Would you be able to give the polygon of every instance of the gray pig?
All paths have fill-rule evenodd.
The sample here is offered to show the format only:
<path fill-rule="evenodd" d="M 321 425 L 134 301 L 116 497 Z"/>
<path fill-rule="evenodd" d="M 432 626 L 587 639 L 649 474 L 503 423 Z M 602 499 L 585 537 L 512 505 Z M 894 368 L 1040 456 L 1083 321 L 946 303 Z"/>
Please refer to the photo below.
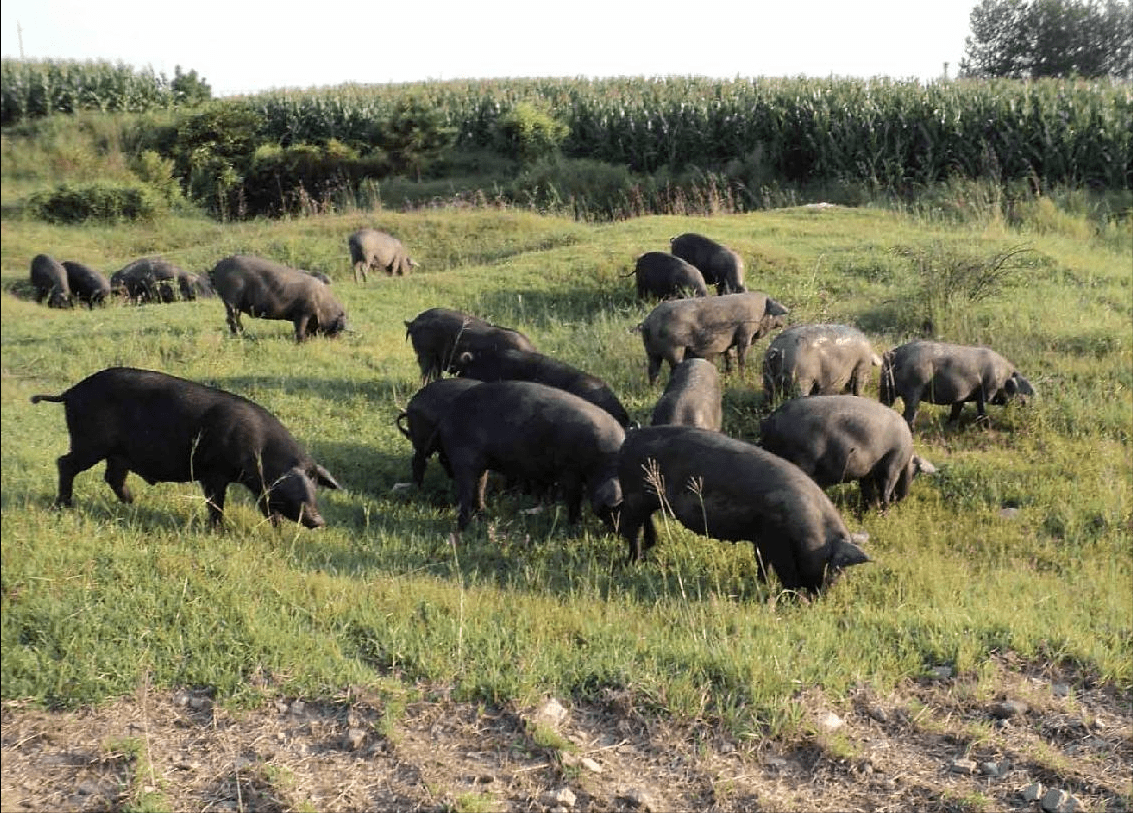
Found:
<path fill-rule="evenodd" d="M 770 565 L 785 588 L 818 593 L 843 568 L 870 560 L 853 541 L 838 511 L 817 484 L 792 463 L 751 444 L 709 430 L 683 426 L 656 426 L 629 431 L 621 452 L 618 472 L 624 498 L 620 513 L 620 532 L 628 544 L 630 562 L 641 559 L 644 553 L 639 536 L 644 525 L 644 550 L 654 546 L 657 534 L 650 515 L 663 507 L 691 531 L 713 538 L 732 541 L 749 540 L 755 548 L 761 580 Z"/>
<path fill-rule="evenodd" d="M 419 489 L 423 485 L 424 473 L 428 459 L 435 451 L 449 478 L 454 475 L 444 450 L 440 446 L 439 425 L 455 398 L 480 382 L 470 378 L 446 378 L 430 382 L 420 389 L 410 400 L 405 410 L 400 413 L 395 421 L 399 430 L 411 442 L 414 452 L 411 465 L 413 481 Z"/>
<path fill-rule="evenodd" d="M 455 360 L 464 352 L 492 352 L 510 348 L 534 353 L 535 347 L 527 337 L 517 330 L 495 326 L 480 317 L 445 308 L 431 308 L 419 314 L 411 321 L 405 322 L 407 336 L 416 354 L 424 383 L 438 377 L 444 372 L 455 372 Z"/>
<path fill-rule="evenodd" d="M 38 254 L 32 260 L 30 266 L 30 281 L 36 292 L 36 302 L 40 303 L 46 298 L 48 302 L 48 306 L 54 308 L 68 308 L 73 306 L 72 296 L 65 267 L 51 256 L 46 254 Z"/>
<path fill-rule="evenodd" d="M 706 283 L 715 285 L 718 294 L 739 293 L 746 291 L 744 284 L 744 263 L 738 253 L 705 236 L 694 233 L 686 233 L 670 239 L 671 253 L 687 261 L 700 271 Z"/>
<path fill-rule="evenodd" d="M 711 360 L 735 346 L 741 375 L 744 369 L 746 352 L 749 346 L 775 328 L 782 327 L 788 309 L 762 292 L 745 292 L 714 297 L 674 300 L 659 303 L 646 317 L 640 327 L 648 363 L 648 379 L 651 384 L 655 382 L 663 361 L 667 361 L 672 369 L 682 362 L 687 355 Z M 725 354 L 725 369 L 730 371 L 730 358 Z"/>
<path fill-rule="evenodd" d="M 96 270 L 84 264 L 71 261 L 63 261 L 62 265 L 66 269 L 68 284 L 74 297 L 81 302 L 86 303 L 91 310 L 95 304 L 103 304 L 111 293 L 111 285 L 105 276 Z"/>
<path fill-rule="evenodd" d="M 769 404 L 784 396 L 849 393 L 860 396 L 864 384 L 868 382 L 872 366 L 881 366 L 881 359 L 873 350 L 867 337 L 859 330 L 851 326 L 832 324 L 813 324 L 788 327 L 772 340 L 764 356 L 763 379 L 765 402 Z"/>
<path fill-rule="evenodd" d="M 330 288 L 307 273 L 260 257 L 235 255 L 220 260 L 211 273 L 212 284 L 225 305 L 228 325 L 233 334 L 244 330 L 240 318 L 242 312 L 263 319 L 287 320 L 293 322 L 296 341 L 301 342 L 309 335 L 336 336 L 347 328 L 345 310 L 331 292 Z"/>
<path fill-rule="evenodd" d="M 634 273 L 636 280 L 636 292 L 639 299 L 654 298 L 665 299 L 686 297 L 690 295 L 700 297 L 707 296 L 707 287 L 704 277 L 695 266 L 675 255 L 662 252 L 648 252 L 641 255 L 636 259 Z"/>
<path fill-rule="evenodd" d="M 987 420 L 985 404 L 1004 405 L 1013 398 L 1024 404 L 1036 394 L 1031 385 L 1004 357 L 987 347 L 958 345 L 918 340 L 900 346 L 884 354 L 879 389 L 879 401 L 890 407 L 898 396 L 904 401 L 904 417 L 911 429 L 921 400 L 940 405 L 951 405 L 950 423 L 959 419 L 964 403 L 975 401 L 979 420 Z"/>
<path fill-rule="evenodd" d="M 913 478 L 920 473 L 931 474 L 936 470 L 928 461 L 914 454 L 912 433 L 897 412 L 873 400 L 851 395 L 819 395 L 788 400 L 761 422 L 761 446 L 797 465 L 822 488 L 856 480 L 859 485 L 862 510 L 876 506 L 884 510 L 891 504 L 906 498 Z"/>
<path fill-rule="evenodd" d="M 612 529 L 616 508 L 621 502 L 621 490 L 617 476 L 618 454 L 626 432 L 608 412 L 566 391 L 533 382 L 503 381 L 476 385 L 456 398 L 440 423 L 440 440 L 454 472 L 459 502 L 458 530 L 464 530 L 475 512 L 484 508 L 484 492 L 488 470 L 496 471 L 511 480 L 540 486 L 561 485 L 571 525 L 580 519 L 583 490 L 587 491 L 594 513 Z"/>
<path fill-rule="evenodd" d="M 649 423 L 654 426 L 670 424 L 694 426 L 719 432 L 722 426 L 722 392 L 719 374 L 712 362 L 699 358 L 687 358 L 674 368 L 663 394 L 656 404 Z"/>
<path fill-rule="evenodd" d="M 355 281 L 367 282 L 367 270 L 379 268 L 391 276 L 395 275 L 400 276 L 408 275 L 418 264 L 411 259 L 400 240 L 384 232 L 371 228 L 365 228 L 351 234 L 348 239 L 348 245 L 354 272 Z"/>
<path fill-rule="evenodd" d="M 251 490 L 262 513 L 274 520 L 280 515 L 312 528 L 326 525 L 316 505 L 315 484 L 339 488 L 333 477 L 306 453 L 276 417 L 262 407 L 235 394 L 158 372 L 127 368 L 110 368 L 89 376 L 59 396 L 35 395 L 30 401 L 63 402 L 71 447 L 70 452 L 58 458 L 59 484 L 56 506 L 71 506 L 74 476 L 106 459 L 105 479 L 120 501 L 131 504 L 134 496 L 124 482 L 131 470 L 150 483 L 199 481 L 206 498 L 212 526 L 222 522 L 227 486 L 237 481 Z"/>

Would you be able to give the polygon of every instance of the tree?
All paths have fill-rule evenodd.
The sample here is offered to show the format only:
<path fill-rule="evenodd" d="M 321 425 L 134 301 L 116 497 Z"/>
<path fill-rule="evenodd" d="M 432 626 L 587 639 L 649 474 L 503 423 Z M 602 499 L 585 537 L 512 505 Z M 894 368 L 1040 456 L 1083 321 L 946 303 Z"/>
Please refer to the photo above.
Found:
<path fill-rule="evenodd" d="M 1108 76 L 1133 80 L 1133 3 L 1127 0 L 1051 0 L 982 0 L 970 13 L 971 34 L 965 41 L 966 54 L 960 65 L 961 76 L 1025 78 L 1078 76 L 1092 78 Z"/>
<path fill-rule="evenodd" d="M 201 104 L 210 100 L 212 96 L 211 87 L 204 78 L 199 76 L 196 70 L 190 70 L 188 74 L 182 73 L 180 65 L 176 65 L 174 77 L 170 85 L 173 92 L 176 106 L 192 107 Z"/>

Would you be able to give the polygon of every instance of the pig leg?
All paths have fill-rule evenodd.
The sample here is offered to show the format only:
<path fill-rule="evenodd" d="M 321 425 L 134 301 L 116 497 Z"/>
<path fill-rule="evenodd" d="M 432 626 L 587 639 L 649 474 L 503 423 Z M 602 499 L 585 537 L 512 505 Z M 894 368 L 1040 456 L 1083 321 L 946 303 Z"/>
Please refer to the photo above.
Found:
<path fill-rule="evenodd" d="M 471 521 L 473 514 L 484 509 L 484 496 L 488 472 L 486 468 L 480 468 L 473 471 L 463 471 L 458 478 L 458 500 L 459 504 L 458 519 L 458 530 L 463 531 Z"/>
<path fill-rule="evenodd" d="M 119 457 L 108 457 L 104 479 L 121 502 L 129 504 L 134 501 L 133 495 L 125 483 L 129 470 L 127 463 Z"/>
<path fill-rule="evenodd" d="M 200 480 L 204 493 L 209 514 L 210 527 L 219 527 L 222 523 L 228 482 L 220 479 Z M 269 512 L 265 494 L 257 502 L 261 511 L 267 516 Z"/>
<path fill-rule="evenodd" d="M 905 404 L 903 416 L 910 428 L 912 429 L 921 397 L 922 393 L 922 388 L 917 388 L 913 390 L 903 393 L 902 398 Z"/>
<path fill-rule="evenodd" d="M 58 494 L 54 506 L 68 507 L 72 506 L 73 488 L 73 481 L 75 476 L 96 464 L 102 458 L 92 455 L 82 456 L 73 451 L 68 454 L 62 456 L 57 459 L 57 466 L 59 475 L 58 484 Z"/>
<path fill-rule="evenodd" d="M 963 409 L 964 403 L 962 402 L 956 402 L 951 405 L 951 411 L 948 420 L 949 423 L 956 423 L 959 419 Z M 982 417 L 987 418 L 981 406 L 979 409 L 979 413 Z"/>
<path fill-rule="evenodd" d="M 226 320 L 232 334 L 236 334 L 243 331 L 242 323 L 240 318 L 241 314 L 239 310 L 226 302 L 225 304 L 226 310 Z"/>
<path fill-rule="evenodd" d="M 650 354 L 648 358 L 648 381 L 650 385 L 654 384 L 659 374 L 663 359 L 661 355 L 654 355 Z M 670 359 L 670 366 L 676 366 Z"/>

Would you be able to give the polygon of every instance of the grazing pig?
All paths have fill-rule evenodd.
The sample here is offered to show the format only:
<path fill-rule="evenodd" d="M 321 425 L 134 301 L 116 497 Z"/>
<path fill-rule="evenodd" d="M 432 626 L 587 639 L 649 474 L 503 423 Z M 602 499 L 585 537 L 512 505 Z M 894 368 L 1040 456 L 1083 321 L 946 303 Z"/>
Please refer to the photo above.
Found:
<path fill-rule="evenodd" d="M 113 274 L 110 279 L 110 284 L 113 291 L 138 303 L 151 302 L 167 303 L 177 301 L 180 290 L 180 281 L 187 273 L 174 264 L 160 258 L 143 258 L 132 262 Z"/>
<path fill-rule="evenodd" d="M 423 383 L 438 377 L 444 372 L 454 372 L 454 360 L 462 353 L 514 349 L 535 352 L 535 347 L 525 335 L 513 329 L 494 326 L 482 318 L 445 308 L 432 308 L 419 314 L 411 321 L 406 322 L 406 337 L 410 340 L 418 360 Z"/>
<path fill-rule="evenodd" d="M 88 305 L 91 310 L 95 304 L 103 304 L 111 293 L 110 283 L 105 276 L 96 270 L 82 263 L 70 261 L 63 261 L 63 265 L 66 271 L 68 284 L 75 299 Z"/>
<path fill-rule="evenodd" d="M 761 423 L 761 446 L 797 465 L 822 488 L 856 480 L 859 484 L 862 510 L 876 506 L 883 509 L 907 496 L 913 478 L 920 473 L 932 474 L 936 468 L 914 453 L 912 433 L 898 412 L 873 400 L 857 396 L 818 395 L 812 397 L 791 399 L 783 404 Z"/>
<path fill-rule="evenodd" d="M 46 254 L 38 254 L 32 260 L 30 266 L 30 281 L 36 293 L 36 302 L 40 304 L 46 297 L 49 307 L 58 308 L 72 307 L 73 303 L 66 268 L 51 256 Z"/>
<path fill-rule="evenodd" d="M 695 266 L 701 273 L 705 282 L 716 286 L 717 294 L 740 293 L 746 291 L 744 284 L 744 264 L 742 258 L 734 251 L 702 235 L 694 233 L 686 233 L 670 239 L 671 253 Z"/>
<path fill-rule="evenodd" d="M 422 487 L 426 465 L 429 457 L 435 452 L 447 474 L 452 478 L 452 469 L 444 450 L 440 446 L 439 425 L 455 398 L 480 382 L 470 378 L 446 378 L 428 383 L 411 398 L 405 410 L 400 413 L 395 422 L 399 430 L 411 442 L 414 452 L 412 460 L 412 479 L 418 488 Z"/>
<path fill-rule="evenodd" d="M 367 282 L 367 269 L 381 268 L 389 275 L 405 276 L 418 264 L 411 259 L 400 240 L 384 232 L 369 227 L 355 232 L 347 240 L 353 266 L 355 281 Z"/>
<path fill-rule="evenodd" d="M 241 483 L 255 495 L 259 509 L 274 521 L 279 515 L 313 528 L 325 525 L 316 503 L 315 484 L 339 488 L 333 477 L 301 448 L 285 427 L 268 410 L 235 394 L 158 372 L 120 367 L 96 372 L 58 396 L 36 395 L 30 401 L 63 402 L 72 449 L 57 460 L 59 475 L 57 506 L 71 506 L 74 476 L 106 459 L 105 479 L 121 502 L 130 503 L 134 498 L 124 481 L 132 470 L 149 483 L 199 481 L 204 492 L 212 526 L 221 524 L 228 484 Z"/>
<path fill-rule="evenodd" d="M 898 347 L 884 354 L 879 389 L 879 400 L 890 407 L 899 395 L 904 403 L 904 417 L 911 429 L 921 400 L 940 405 L 951 405 L 950 422 L 955 422 L 960 416 L 964 403 L 974 401 L 977 407 L 978 420 L 987 421 L 985 404 L 1005 405 L 1009 400 L 1017 399 L 1024 404 L 1036 394 L 1031 385 L 1004 357 L 987 347 L 967 346 L 919 340 Z"/>
<path fill-rule="evenodd" d="M 880 366 L 882 360 L 873 350 L 867 337 L 859 330 L 851 326 L 832 324 L 814 324 L 788 327 L 772 340 L 764 356 L 763 379 L 765 402 L 769 404 L 784 396 L 850 393 L 858 396 L 869 378 L 872 366 Z"/>
<path fill-rule="evenodd" d="M 216 294 L 208 277 L 190 272 L 179 270 L 177 277 L 178 288 L 182 300 L 189 301 L 194 301 L 198 298 L 214 298 Z"/>
<path fill-rule="evenodd" d="M 347 328 L 345 310 L 331 292 L 330 288 L 305 272 L 257 256 L 236 255 L 220 260 L 211 273 L 212 284 L 225 305 L 228 325 L 233 334 L 243 330 L 240 318 L 242 312 L 263 319 L 288 320 L 293 322 L 296 342 L 303 342 L 308 335 L 336 336 Z"/>
<path fill-rule="evenodd" d="M 483 509 L 487 472 L 492 469 L 513 481 L 545 486 L 557 484 L 562 486 L 571 525 L 579 520 L 584 487 L 596 515 L 612 528 L 616 509 L 622 498 L 617 473 L 618 453 L 626 433 L 608 412 L 570 393 L 538 383 L 522 381 L 503 381 L 476 385 L 455 399 L 440 425 L 441 444 L 451 464 L 459 499 L 458 530 L 466 528 L 475 512 Z"/>
<path fill-rule="evenodd" d="M 604 380 L 557 359 L 535 352 L 507 348 L 502 350 L 466 351 L 459 354 L 452 365 L 457 375 L 487 382 L 510 380 L 519 381 L 533 381 L 570 392 L 610 413 L 624 429 L 632 424 L 627 411 Z"/>
<path fill-rule="evenodd" d="M 636 292 L 639 299 L 653 298 L 666 299 L 693 296 L 702 297 L 707 295 L 707 287 L 703 275 L 694 265 L 672 254 L 654 251 L 642 254 L 636 260 L 634 272 L 636 279 Z"/>
<path fill-rule="evenodd" d="M 765 568 L 770 565 L 785 588 L 817 593 L 843 568 L 870 560 L 853 542 L 843 520 L 825 493 L 795 465 L 753 445 L 703 428 L 683 426 L 656 426 L 629 431 L 621 452 L 618 473 L 624 497 L 620 513 L 620 532 L 629 545 L 629 561 L 641 560 L 644 552 L 638 535 L 644 525 L 644 549 L 654 546 L 657 534 L 650 515 L 663 508 L 693 532 L 727 541 L 751 540 L 756 550 L 760 579 L 766 578 Z"/>
<path fill-rule="evenodd" d="M 663 361 L 667 361 L 673 369 L 688 356 L 711 359 L 735 346 L 741 375 L 744 369 L 746 352 L 749 346 L 775 328 L 782 327 L 788 309 L 762 292 L 747 292 L 712 297 L 676 300 L 661 302 L 648 314 L 640 327 L 648 361 L 648 379 L 651 384 L 655 382 Z M 730 370 L 730 359 L 725 354 L 725 369 Z"/>
<path fill-rule="evenodd" d="M 693 426 L 720 432 L 722 425 L 722 393 L 719 375 L 713 363 L 702 358 L 687 358 L 674 368 L 663 394 L 654 408 L 650 422 L 653 426 L 671 424 Z"/>

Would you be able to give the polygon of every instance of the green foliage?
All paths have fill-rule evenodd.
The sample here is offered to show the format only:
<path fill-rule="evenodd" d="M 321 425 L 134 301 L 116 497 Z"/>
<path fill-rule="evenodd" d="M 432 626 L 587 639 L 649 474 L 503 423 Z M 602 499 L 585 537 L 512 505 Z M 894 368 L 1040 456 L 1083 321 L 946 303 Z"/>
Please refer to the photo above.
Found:
<path fill-rule="evenodd" d="M 182 196 L 180 185 L 174 174 L 176 165 L 172 159 L 164 158 L 154 150 L 145 150 L 131 162 L 131 170 L 141 181 L 154 189 L 159 193 L 166 203 L 173 204 L 180 200 Z"/>
<path fill-rule="evenodd" d="M 455 142 L 456 128 L 446 124 L 444 114 L 428 103 L 427 99 L 414 94 L 406 94 L 396 100 L 390 118 L 383 122 L 378 137 L 378 145 L 388 154 L 397 171 L 413 173 L 419 181 L 421 176 L 438 157 Z"/>
<path fill-rule="evenodd" d="M 174 77 L 170 84 L 175 104 L 186 107 L 194 107 L 209 101 L 212 97 L 211 87 L 204 78 L 199 76 L 196 70 L 190 70 L 187 74 L 182 72 L 180 65 L 176 65 Z"/>
<path fill-rule="evenodd" d="M 554 117 L 544 104 L 521 101 L 510 110 L 499 117 L 497 125 L 500 150 L 515 157 L 524 165 L 551 158 L 557 154 L 570 131 L 568 126 Z"/>
<path fill-rule="evenodd" d="M 93 182 L 74 185 L 62 184 L 52 190 L 32 195 L 27 204 L 27 211 L 34 217 L 56 224 L 77 224 L 91 221 L 112 223 L 153 219 L 166 210 L 165 203 L 152 187 L 134 184 L 121 184 Z"/>
<path fill-rule="evenodd" d="M 193 71 L 183 75 L 178 65 L 173 82 L 149 68 L 137 69 L 120 62 L 98 61 L 13 59 L 5 58 L 0 65 L 0 124 L 5 126 L 55 114 L 70 114 L 85 110 L 108 112 L 140 112 L 182 105 L 193 106 L 211 97 L 211 88 Z"/>
<path fill-rule="evenodd" d="M 965 43 L 965 57 L 961 62 L 961 72 L 964 76 L 1019 78 L 1069 77 L 1133 79 L 1133 4 L 1119 0 L 1108 0 L 1103 4 L 1094 0 L 982 0 L 970 13 L 971 33 Z"/>

